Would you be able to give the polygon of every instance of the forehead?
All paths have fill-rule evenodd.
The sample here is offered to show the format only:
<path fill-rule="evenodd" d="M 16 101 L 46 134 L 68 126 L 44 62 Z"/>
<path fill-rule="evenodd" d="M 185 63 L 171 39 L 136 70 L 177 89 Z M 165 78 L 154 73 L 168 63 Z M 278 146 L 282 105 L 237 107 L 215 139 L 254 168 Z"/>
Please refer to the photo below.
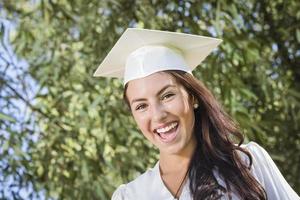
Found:
<path fill-rule="evenodd" d="M 146 97 L 150 95 L 155 94 L 160 90 L 166 86 L 169 85 L 179 86 L 174 77 L 167 73 L 163 72 L 158 72 L 153 74 L 152 74 L 143 78 L 133 80 L 129 82 L 127 87 L 126 94 L 126 95 L 129 100 L 133 98 L 139 98 Z"/>

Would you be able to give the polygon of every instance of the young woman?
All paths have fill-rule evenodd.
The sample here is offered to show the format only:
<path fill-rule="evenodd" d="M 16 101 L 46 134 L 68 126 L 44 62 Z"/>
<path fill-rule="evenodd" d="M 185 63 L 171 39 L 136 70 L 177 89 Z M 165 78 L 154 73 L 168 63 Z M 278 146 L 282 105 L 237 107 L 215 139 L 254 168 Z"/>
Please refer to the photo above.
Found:
<path fill-rule="evenodd" d="M 220 41 L 216 39 L 190 35 L 159 31 L 135 29 L 128 29 L 122 36 L 96 72 L 95 75 L 119 77 L 124 76 L 124 97 L 138 126 L 146 139 L 159 149 L 159 160 L 155 166 L 144 173 L 131 182 L 120 186 L 114 193 L 112 197 L 113 200 L 167 200 L 178 199 L 182 200 L 215 199 L 272 199 L 286 199 L 295 200 L 300 198 L 287 183 L 266 151 L 254 142 L 243 144 L 243 137 L 234 123 L 223 110 L 209 90 L 198 80 L 194 78 L 190 71 L 201 62 Z M 117 55 L 122 55 L 119 61 L 113 58 Z"/>

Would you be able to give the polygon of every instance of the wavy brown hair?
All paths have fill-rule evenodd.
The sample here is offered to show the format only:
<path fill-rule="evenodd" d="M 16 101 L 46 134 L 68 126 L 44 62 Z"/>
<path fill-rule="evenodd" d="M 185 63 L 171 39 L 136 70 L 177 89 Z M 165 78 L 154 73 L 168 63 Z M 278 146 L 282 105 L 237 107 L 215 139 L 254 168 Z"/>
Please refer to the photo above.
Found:
<path fill-rule="evenodd" d="M 189 166 L 190 191 L 194 200 L 212 200 L 219 199 L 224 195 L 231 197 L 233 190 L 241 199 L 248 200 L 266 200 L 267 196 L 265 190 L 253 176 L 250 171 L 252 163 L 252 156 L 246 149 L 241 147 L 244 137 L 237 126 L 229 116 L 224 111 L 216 99 L 208 89 L 204 85 L 204 84 L 188 73 L 176 70 L 168 70 L 164 72 L 174 77 L 177 82 L 183 86 L 190 95 L 198 101 L 199 106 L 195 111 L 195 117 L 194 134 L 196 135 L 197 145 Z M 217 171 L 220 177 L 222 177 L 227 187 L 221 186 L 215 178 L 214 171 Z M 240 155 L 241 151 L 250 159 L 248 164 L 243 161 Z M 127 84 L 124 91 L 124 99 L 128 105 L 128 101 L 126 95 Z M 234 144 L 237 140 L 238 145 Z"/>

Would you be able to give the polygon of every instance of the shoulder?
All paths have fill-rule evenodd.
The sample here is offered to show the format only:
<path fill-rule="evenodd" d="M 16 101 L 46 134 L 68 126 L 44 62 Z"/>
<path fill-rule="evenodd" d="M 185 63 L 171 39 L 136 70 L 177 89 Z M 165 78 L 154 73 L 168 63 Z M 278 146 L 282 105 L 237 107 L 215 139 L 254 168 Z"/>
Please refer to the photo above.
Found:
<path fill-rule="evenodd" d="M 156 164 L 154 168 L 149 169 L 129 183 L 120 185 L 115 191 L 112 196 L 112 200 L 122 200 L 133 199 L 130 197 L 137 197 L 143 195 L 145 190 L 149 191 L 150 190 L 152 186 L 157 185 L 158 180 L 159 176 L 159 170 L 157 164 Z"/>
<path fill-rule="evenodd" d="M 154 182 L 152 181 L 154 181 L 158 178 L 159 174 L 159 169 L 157 164 L 156 163 L 155 167 L 149 169 L 132 181 L 126 184 L 127 188 L 140 188 L 140 187 L 145 185 L 148 186 Z"/>
<path fill-rule="evenodd" d="M 251 171 L 253 175 L 261 184 L 264 188 L 266 192 L 269 199 L 275 199 L 300 200 L 299 196 L 295 192 L 290 186 L 285 179 L 274 162 L 271 157 L 263 147 L 254 142 L 250 142 L 240 147 L 247 149 L 251 153 L 253 163 L 251 167 Z"/>
<path fill-rule="evenodd" d="M 268 158 L 270 157 L 266 150 L 261 146 L 257 143 L 252 141 L 246 144 L 242 144 L 241 147 L 242 148 L 246 149 L 251 155 L 254 163 L 254 161 L 262 161 L 266 160 L 267 161 L 265 158 L 267 157 Z"/>
<path fill-rule="evenodd" d="M 268 152 L 261 146 L 257 143 L 252 141 L 247 144 L 240 145 L 242 146 L 240 147 L 247 149 L 249 152 L 251 154 L 254 167 L 257 166 L 255 167 L 265 168 L 269 166 L 269 165 L 273 165 L 275 164 Z"/>
<path fill-rule="evenodd" d="M 242 144 L 240 147 L 245 150 L 249 152 L 251 156 L 252 161 L 252 165 L 253 165 L 255 161 L 257 163 L 260 158 L 266 154 L 268 154 L 265 149 L 255 142 L 252 141 L 246 144 Z M 245 153 L 241 151 L 237 151 L 239 156 L 246 165 L 249 165 L 250 163 L 249 156 Z"/>
<path fill-rule="evenodd" d="M 253 168 L 255 169 L 268 166 L 270 163 L 271 161 L 273 164 L 273 161 L 267 151 L 261 146 L 257 143 L 252 141 L 248 143 L 241 145 L 241 147 L 247 150 L 251 154 L 252 162 L 252 170 Z M 242 156 L 244 161 L 245 160 L 248 164 L 249 162 L 249 158 L 244 153 Z"/>
<path fill-rule="evenodd" d="M 265 152 L 264 148 L 260 146 L 260 145 L 255 142 L 252 141 L 246 144 L 242 144 L 241 147 L 246 149 L 252 153 L 261 153 Z"/>
<path fill-rule="evenodd" d="M 246 144 L 242 144 L 241 147 L 249 152 L 251 156 L 251 172 L 254 177 L 264 186 L 265 186 L 265 179 L 268 172 L 269 174 L 269 169 L 268 169 L 270 165 L 275 165 L 273 161 L 270 156 L 264 148 L 255 142 L 252 141 Z M 244 162 L 248 167 L 250 163 L 250 159 L 244 152 L 243 154 L 242 152 L 238 154 L 240 155 L 243 162 Z"/>
<path fill-rule="evenodd" d="M 119 186 L 114 192 L 111 199 L 114 200 L 121 200 L 125 199 L 125 194 L 126 186 L 127 185 L 123 184 Z"/>

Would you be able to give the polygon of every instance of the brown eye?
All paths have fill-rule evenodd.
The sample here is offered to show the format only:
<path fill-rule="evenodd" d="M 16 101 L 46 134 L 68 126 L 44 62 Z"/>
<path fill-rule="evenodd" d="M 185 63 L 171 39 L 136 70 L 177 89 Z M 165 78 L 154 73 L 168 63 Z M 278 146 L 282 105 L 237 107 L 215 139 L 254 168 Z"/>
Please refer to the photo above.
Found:
<path fill-rule="evenodd" d="M 168 93 L 164 95 L 163 95 L 161 99 L 164 100 L 168 99 L 176 94 L 171 93 Z"/>
<path fill-rule="evenodd" d="M 136 111 L 141 110 L 142 110 L 146 108 L 148 106 L 145 104 L 138 104 L 140 105 L 136 106 L 135 110 L 138 110 Z"/>

